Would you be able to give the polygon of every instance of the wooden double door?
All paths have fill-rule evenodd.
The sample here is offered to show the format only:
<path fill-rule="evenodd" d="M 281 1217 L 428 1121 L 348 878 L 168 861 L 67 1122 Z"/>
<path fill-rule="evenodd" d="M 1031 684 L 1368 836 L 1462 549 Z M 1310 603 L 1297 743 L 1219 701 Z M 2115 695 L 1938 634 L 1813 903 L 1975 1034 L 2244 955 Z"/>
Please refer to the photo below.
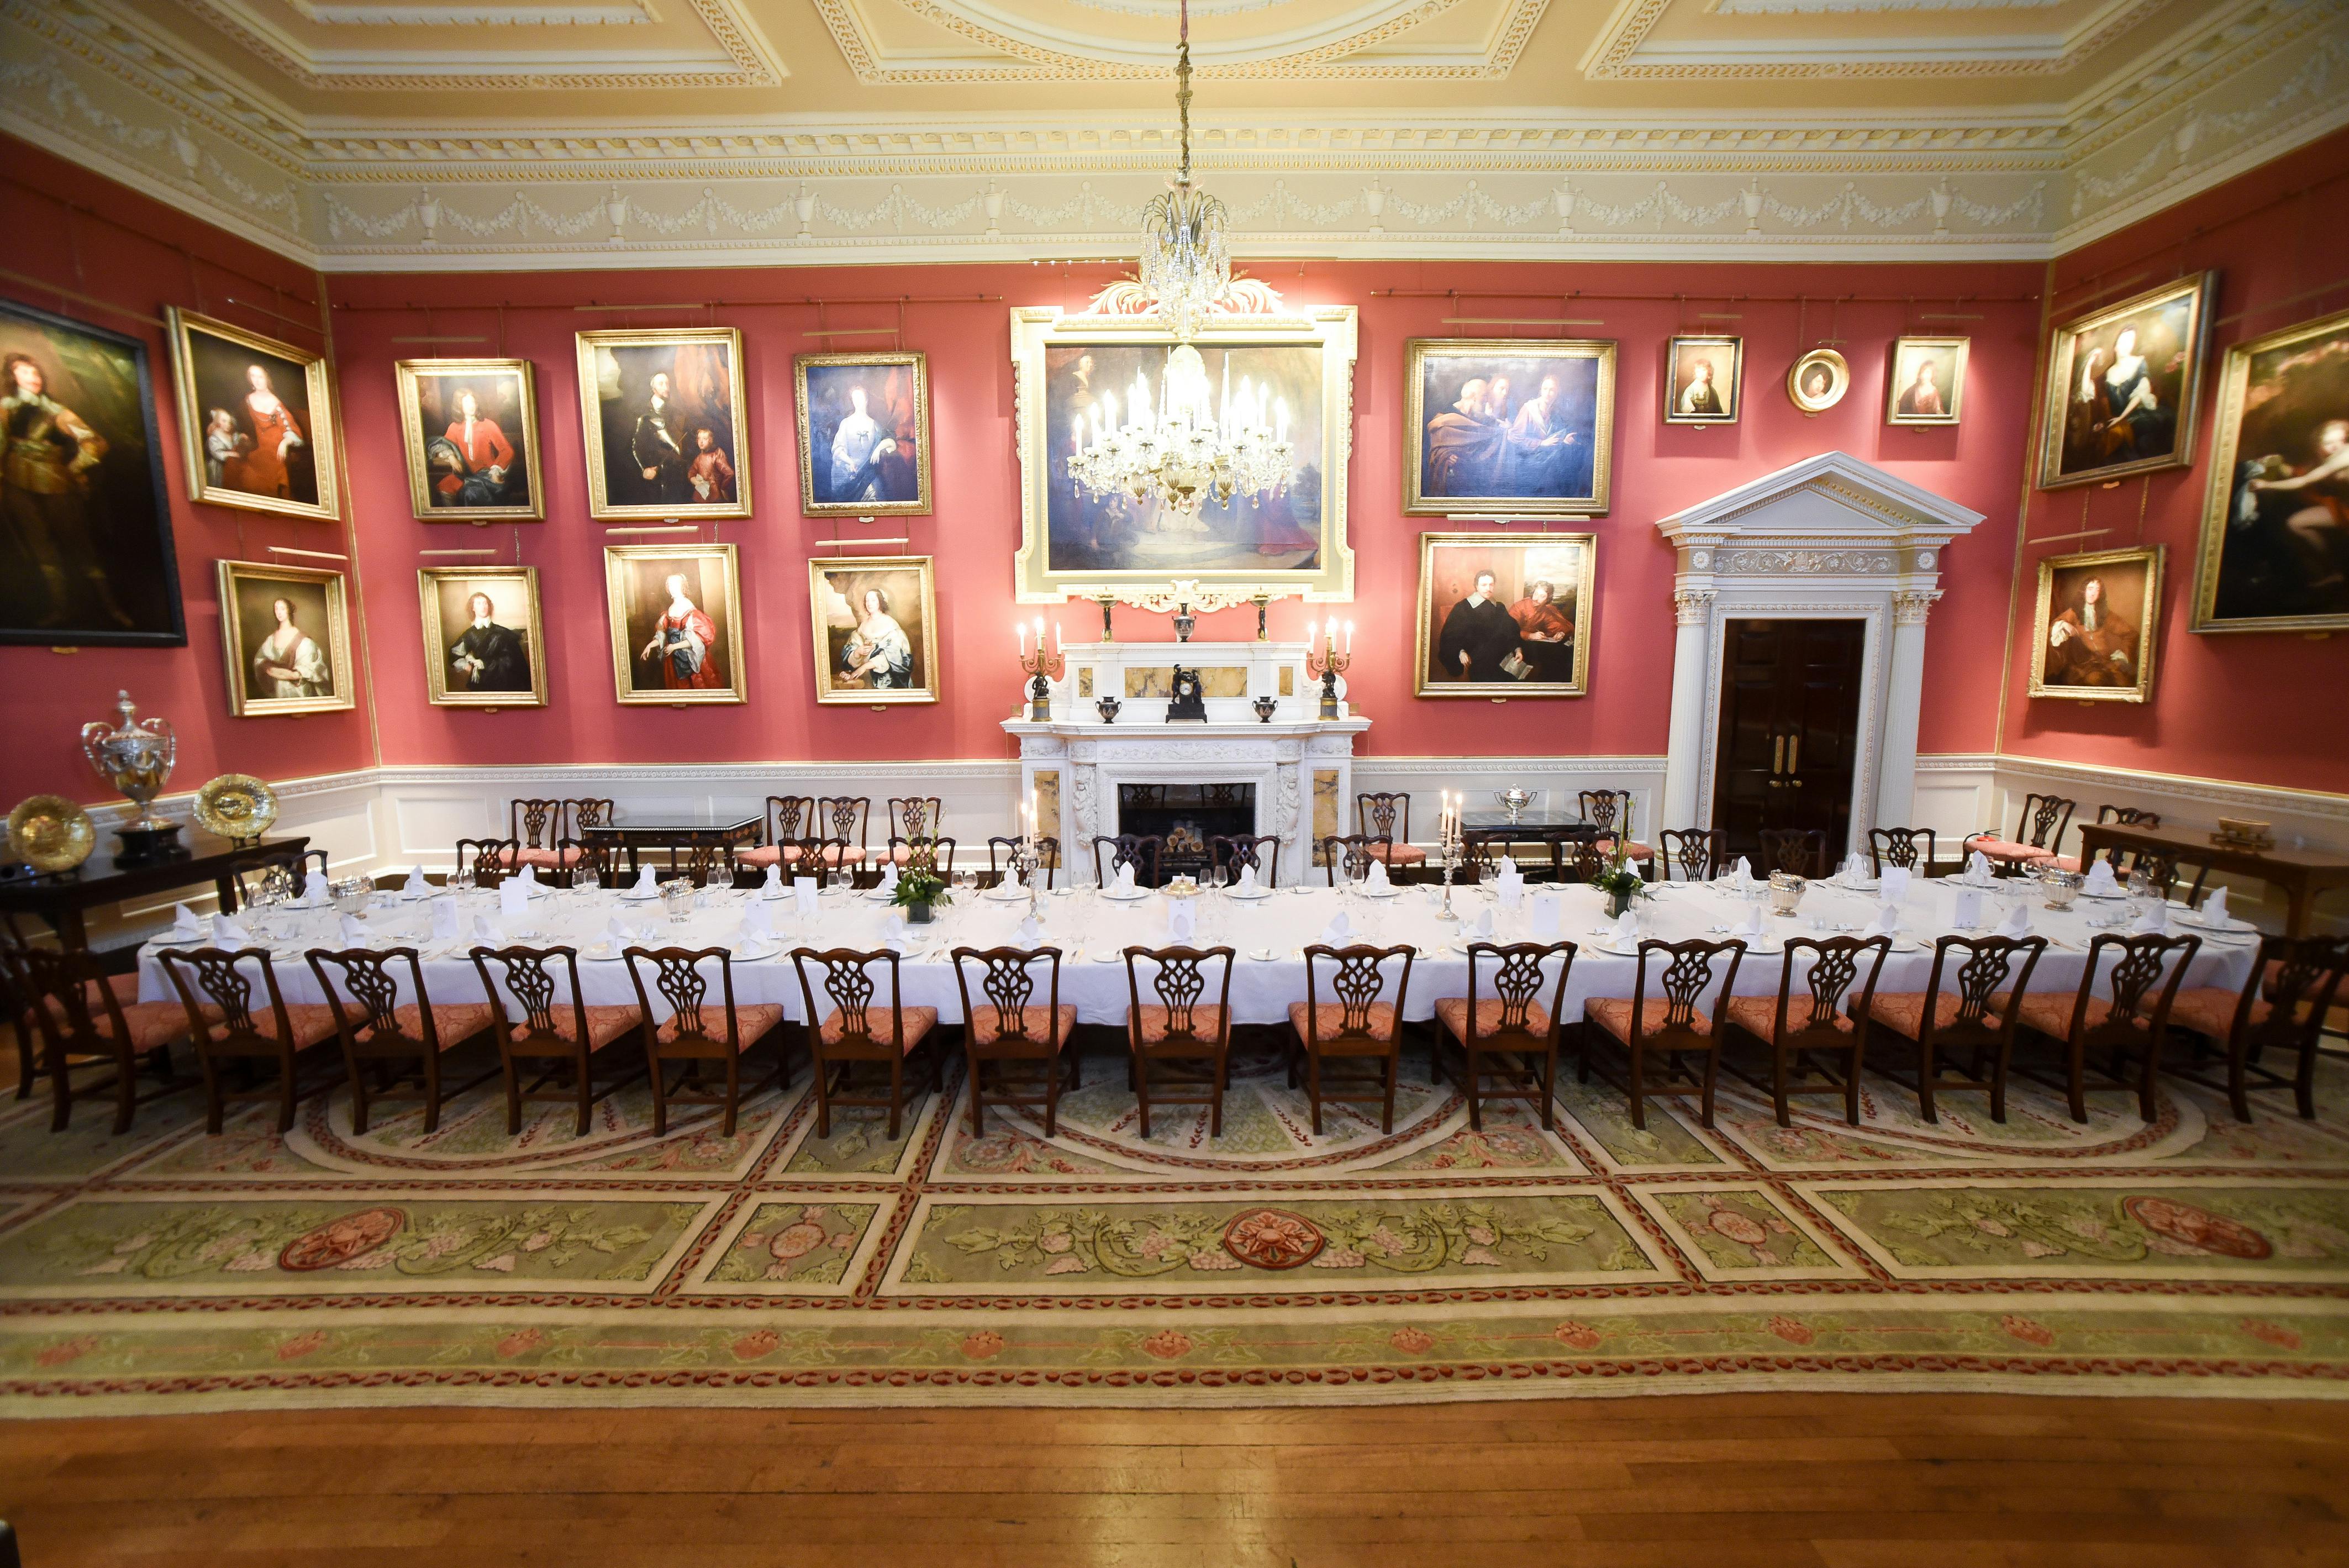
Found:
<path fill-rule="evenodd" d="M 1754 857 L 1764 829 L 1795 828 L 1824 831 L 1831 862 L 1847 853 L 1864 665 L 1866 623 L 1858 619 L 1733 619 L 1726 624 L 1720 717 L 1711 822 L 1725 832 L 1730 854 Z"/>

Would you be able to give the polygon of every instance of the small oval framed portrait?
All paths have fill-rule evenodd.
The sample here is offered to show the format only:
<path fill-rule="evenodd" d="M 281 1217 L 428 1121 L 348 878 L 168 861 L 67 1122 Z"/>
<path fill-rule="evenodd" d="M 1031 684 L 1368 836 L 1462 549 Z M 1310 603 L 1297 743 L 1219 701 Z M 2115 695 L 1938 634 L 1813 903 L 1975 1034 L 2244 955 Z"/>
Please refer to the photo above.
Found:
<path fill-rule="evenodd" d="M 1804 412 L 1814 416 L 1839 403 L 1848 390 L 1851 379 L 1849 366 L 1842 355 L 1832 348 L 1816 348 L 1800 357 L 1788 374 L 1787 389 L 1790 399 Z"/>

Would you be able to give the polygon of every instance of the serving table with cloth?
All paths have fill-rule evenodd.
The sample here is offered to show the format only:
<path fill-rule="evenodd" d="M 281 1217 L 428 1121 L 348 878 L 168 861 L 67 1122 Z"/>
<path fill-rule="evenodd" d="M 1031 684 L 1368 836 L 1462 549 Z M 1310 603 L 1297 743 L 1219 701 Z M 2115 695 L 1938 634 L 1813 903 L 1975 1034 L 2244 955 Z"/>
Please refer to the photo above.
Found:
<path fill-rule="evenodd" d="M 1538 940 L 1533 927 L 1536 898 L 1554 897 L 1561 906 L 1558 937 L 1579 945 L 1561 1004 L 1567 1020 L 1579 1019 L 1587 997 L 1630 995 L 1638 954 L 1606 950 L 1596 932 L 1609 925 L 1597 890 L 1573 884 L 1526 888 L 1519 909 L 1503 911 L 1490 885 L 1452 890 L 1462 923 L 1440 921 L 1441 889 L 1419 885 L 1377 899 L 1345 889 L 1283 890 L 1250 902 L 1224 892 L 1199 895 L 1194 947 L 1230 946 L 1237 950 L 1229 997 L 1236 1023 L 1284 1023 L 1290 1003 L 1307 1000 L 1302 947 L 1319 941 L 1341 909 L 1351 925 L 1345 941 L 1417 948 L 1402 1016 L 1425 1022 L 1439 998 L 1466 995 L 1469 942 L 1481 912 L 1494 911 L 1493 942 Z M 731 963 L 737 1005 L 780 1003 L 792 1021 L 804 1022 L 801 985 L 789 954 L 795 947 L 880 949 L 893 930 L 902 933 L 904 1003 L 936 1008 L 946 1024 L 963 1020 L 950 950 L 1056 946 L 1063 951 L 1059 1000 L 1076 1007 L 1081 1023 L 1123 1026 L 1131 1002 L 1123 948 L 1171 946 L 1167 898 L 1156 892 L 1123 903 L 1091 887 L 1041 896 L 1041 936 L 1030 942 L 1018 934 L 1030 899 L 965 896 L 927 926 L 898 927 L 872 890 L 836 889 L 822 895 L 813 919 L 800 919 L 791 896 L 765 903 L 776 936 Z M 742 949 L 742 919 L 760 890 L 706 888 L 687 921 L 672 924 L 657 900 L 628 900 L 615 889 L 539 891 L 525 916 L 502 920 L 505 942 L 577 948 L 581 987 L 590 1006 L 636 1002 L 636 993 L 624 959 L 599 958 L 616 914 L 634 929 L 633 946 Z M 2007 880 L 1981 892 L 1984 920 L 1995 925 L 2017 895 L 2027 893 L 2033 929 L 2052 940 L 2032 980 L 2032 993 L 2070 993 L 2078 985 L 2095 918 L 2116 919 L 2124 903 L 2084 899 L 2070 912 L 2046 910 L 2033 884 Z M 365 923 L 376 944 L 418 946 L 434 1002 L 473 1001 L 481 985 L 469 955 L 475 940 L 429 941 L 429 903 L 379 893 Z M 1720 884 L 1660 885 L 1655 898 L 1638 906 L 1644 934 L 1666 940 L 1714 937 L 1744 919 L 1752 898 Z M 1920 945 L 1897 947 L 1883 965 L 1878 992 L 1921 992 L 1930 972 L 1932 937 L 1950 931 L 1961 878 L 1913 882 L 1902 905 L 1903 928 Z M 265 915 L 255 941 L 267 947 L 287 1002 L 322 1001 L 303 954 L 312 947 L 341 947 L 334 910 Z M 1865 925 L 1878 909 L 1876 893 L 1813 882 L 1794 918 L 1764 917 L 1770 940 Z M 2257 954 L 2257 932 L 2221 935 L 2185 923 L 2186 911 L 2173 905 L 2173 927 L 2205 938 L 2182 982 L 2186 987 L 2241 987 Z M 1736 973 L 1738 994 L 1775 995 L 1784 964 L 1777 951 L 1751 950 Z M 140 952 L 140 998 L 172 997 L 151 944 Z M 468 930 L 478 914 L 499 919 L 496 893 L 456 896 Z M 1490 960 L 1479 967 L 1480 986 L 1489 985 Z M 885 975 L 874 1005 L 888 1002 Z M 832 1011 L 819 988 L 819 1012 Z M 667 1012 L 655 992 L 656 1018 Z"/>

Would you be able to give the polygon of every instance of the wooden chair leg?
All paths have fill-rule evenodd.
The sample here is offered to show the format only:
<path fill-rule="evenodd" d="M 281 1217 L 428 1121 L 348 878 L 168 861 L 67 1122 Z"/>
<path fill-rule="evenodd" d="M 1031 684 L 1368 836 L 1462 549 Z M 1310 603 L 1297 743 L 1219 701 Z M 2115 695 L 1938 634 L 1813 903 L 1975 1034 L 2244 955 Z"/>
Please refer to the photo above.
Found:
<path fill-rule="evenodd" d="M 281 1076 L 279 1117 L 276 1129 L 281 1136 L 290 1131 L 294 1126 L 296 1111 L 295 1096 L 296 1090 L 295 1053 L 289 1051 L 280 1054 L 279 1060 Z"/>
<path fill-rule="evenodd" d="M 1783 1127 L 1791 1127 L 1791 1120 L 1788 1090 L 1788 1067 L 1787 1052 L 1774 1043 L 1771 1046 L 1773 1069 L 1773 1099 L 1777 1124 Z"/>
<path fill-rule="evenodd" d="M 1395 1096 L 1400 1072 L 1400 1041 L 1386 1057 L 1382 1134 L 1391 1135 L 1392 1131 Z M 1471 1072 L 1473 1081 L 1474 1064 L 1472 1060 Z"/>
<path fill-rule="evenodd" d="M 1862 1053 L 1856 1047 L 1849 1057 L 1845 1087 L 1847 1124 L 1857 1127 L 1859 1124 L 1859 1086 L 1862 1071 Z"/>
<path fill-rule="evenodd" d="M 517 1063 L 511 1050 L 502 1052 L 502 1075 L 507 1110 L 507 1133 L 510 1137 L 519 1136 L 521 1129 L 521 1089 Z M 581 1135 L 585 1133 L 583 1106 L 583 1125 L 580 1129 Z"/>
<path fill-rule="evenodd" d="M 37 1032 L 28 1010 L 18 1014 L 12 1022 L 18 1061 L 18 1070 L 15 1098 L 20 1102 L 31 1095 L 38 1073 L 36 1059 L 35 1041 Z"/>
<path fill-rule="evenodd" d="M 1934 1093 L 1936 1071 L 1935 1060 L 1937 1053 L 1934 1046 L 1929 1042 L 1920 1043 L 1919 1088 L 1921 1116 L 1930 1124 L 1938 1125 L 1938 1115 L 1934 1101 Z"/>
<path fill-rule="evenodd" d="M 1461 1044 L 1464 1085 L 1469 1108 L 1469 1118 L 1472 1130 L 1482 1132 L 1478 1061 L 1473 1044 L 1464 1040 Z M 1390 1088 L 1389 1102 L 1391 1106 L 1392 1096 Z"/>
<path fill-rule="evenodd" d="M 1211 1110 L 1211 1139 L 1220 1137 L 1226 1075 L 1228 1064 L 1226 1055 L 1220 1053 L 1213 1062 L 1214 1082 L 1210 1089 Z"/>
<path fill-rule="evenodd" d="M 1045 1133 L 1048 1138 L 1057 1135 L 1057 1108 L 1062 1076 L 1060 1062 L 1056 1059 L 1048 1064 L 1047 1069 L 1049 1080 L 1046 1096 Z"/>
<path fill-rule="evenodd" d="M 424 1132 L 429 1135 L 437 1132 L 440 1115 L 442 1088 L 440 1069 L 440 1055 L 436 1053 L 426 1057 L 424 1064 L 426 1105 Z"/>
<path fill-rule="evenodd" d="M 983 1137 L 983 1062 L 974 1052 L 967 1052 L 967 1063 L 971 1094 L 970 1118 L 971 1135 L 975 1139 Z"/>
<path fill-rule="evenodd" d="M 887 1137 L 890 1141 L 895 1141 L 900 1136 L 903 1093 L 903 1054 L 893 1054 L 890 1065 L 890 1098 Z M 974 1075 L 973 1089 L 975 1110 L 978 1104 L 978 1083 Z"/>
<path fill-rule="evenodd" d="M 664 1064 L 657 1052 L 648 1053 L 649 1075 L 654 1103 L 654 1130 L 656 1137 L 666 1136 L 667 1114 Z"/>
<path fill-rule="evenodd" d="M 583 1044 L 574 1060 L 574 1085 L 576 1096 L 574 1137 L 584 1137 L 588 1134 L 592 1121 L 593 1093 L 592 1074 L 592 1055 Z"/>
<path fill-rule="evenodd" d="M 2087 1120 L 2085 1100 L 2085 1054 L 2081 1044 L 2076 1041 L 2066 1042 L 2067 1082 L 2067 1096 L 2071 1120 L 2084 1125 Z"/>
<path fill-rule="evenodd" d="M 1554 1041 L 1547 1046 L 1544 1054 L 1541 1078 L 1542 1098 L 1540 1123 L 1545 1131 L 1556 1131 L 1554 1104 L 1558 1052 Z"/>
<path fill-rule="evenodd" d="M 1635 1043 L 1628 1047 L 1629 1067 L 1627 1081 L 1630 1096 L 1632 1126 L 1637 1130 L 1645 1130 L 1643 1058 L 1640 1046 Z"/>
<path fill-rule="evenodd" d="M 826 1139 L 830 1135 L 830 1096 L 831 1081 L 830 1065 L 811 1043 L 811 1052 L 818 1106 L 816 1137 Z"/>
<path fill-rule="evenodd" d="M 131 1048 L 125 1044 L 119 1052 L 116 1082 L 117 1106 L 112 1131 L 118 1137 L 127 1133 L 132 1125 L 136 1103 L 138 1057 Z"/>
<path fill-rule="evenodd" d="M 1714 1112 L 1719 1052 L 1717 1046 L 1706 1053 L 1702 1092 L 1700 1124 L 1709 1129 L 1714 1127 Z"/>
<path fill-rule="evenodd" d="M 1129 1066 L 1129 1086 L 1136 1095 L 1140 1134 L 1145 1142 L 1151 1137 L 1151 1118 L 1148 1077 L 1149 1062 L 1147 1054 L 1137 1045 L 1131 1053 Z"/>
<path fill-rule="evenodd" d="M 1321 1135 L 1320 1063 L 1318 1054 L 1308 1051 L 1307 1057 L 1308 1090 L 1310 1107 L 1310 1125 L 1312 1132 L 1317 1136 Z"/>
<path fill-rule="evenodd" d="M 2299 1116 L 2304 1119 L 2313 1119 L 2316 1114 L 2313 1089 L 2317 1051 L 2315 1043 L 2312 1041 L 2302 1046 L 2294 1082 L 2295 1096 Z"/>

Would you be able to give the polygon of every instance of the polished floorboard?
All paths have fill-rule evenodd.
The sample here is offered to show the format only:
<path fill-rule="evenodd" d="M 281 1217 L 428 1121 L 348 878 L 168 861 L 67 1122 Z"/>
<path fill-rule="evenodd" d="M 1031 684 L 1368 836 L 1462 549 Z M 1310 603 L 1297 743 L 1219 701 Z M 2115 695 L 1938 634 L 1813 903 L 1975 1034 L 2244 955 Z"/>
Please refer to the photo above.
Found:
<path fill-rule="evenodd" d="M 398 1409 L 33 1421 L 0 1425 L 0 1505 L 18 1528 L 29 1568 L 99 1564 L 578 1565 L 790 1563 L 795 1568 L 944 1568 L 949 1564 L 1350 1568 L 1416 1563 L 1690 1568 L 2063 1564 L 2069 1568 L 2349 1563 L 2349 1404 L 1919 1394 L 1789 1394 L 1578 1399 L 1339 1409 L 1087 1410 Z"/>

